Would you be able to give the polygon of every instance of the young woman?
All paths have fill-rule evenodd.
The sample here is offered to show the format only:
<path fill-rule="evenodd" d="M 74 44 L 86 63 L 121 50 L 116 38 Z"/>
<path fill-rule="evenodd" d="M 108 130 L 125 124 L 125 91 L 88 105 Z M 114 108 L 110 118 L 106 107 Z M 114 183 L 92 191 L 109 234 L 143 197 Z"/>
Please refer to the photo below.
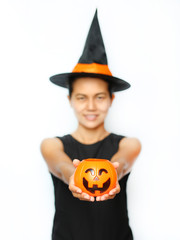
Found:
<path fill-rule="evenodd" d="M 55 212 L 52 237 L 53 240 L 79 240 L 84 239 L 88 240 L 93 239 L 132 240 L 133 238 L 131 229 L 129 225 L 126 196 L 126 185 L 128 177 L 134 162 L 140 152 L 141 145 L 138 139 L 126 137 L 109 132 L 105 129 L 104 122 L 115 96 L 112 92 L 122 90 L 130 86 L 125 82 L 113 77 L 109 74 L 109 70 L 102 73 L 102 68 L 107 67 L 106 63 L 101 65 L 96 61 L 90 63 L 81 61 L 87 58 L 87 44 L 92 44 L 93 40 L 90 37 L 91 41 L 87 40 L 84 53 L 72 74 L 62 74 L 54 76 L 51 80 L 58 85 L 69 88 L 69 94 L 68 98 L 71 106 L 74 110 L 78 123 L 77 129 L 72 133 L 62 137 L 48 138 L 44 140 L 41 145 L 41 152 L 47 164 L 52 177 L 55 191 Z M 95 198 L 85 193 L 74 184 L 74 172 L 80 161 L 87 158 L 100 158 L 107 159 L 112 162 L 117 172 L 118 180 L 115 188 L 107 194 Z M 97 27 L 97 14 L 96 14 L 91 27 L 90 34 L 92 34 L 92 29 L 96 29 L 96 37 L 100 31 Z M 100 43 L 96 39 L 95 43 L 97 43 L 96 52 L 100 49 L 102 52 L 102 47 L 98 47 Z M 101 54 L 93 54 L 98 56 Z"/>

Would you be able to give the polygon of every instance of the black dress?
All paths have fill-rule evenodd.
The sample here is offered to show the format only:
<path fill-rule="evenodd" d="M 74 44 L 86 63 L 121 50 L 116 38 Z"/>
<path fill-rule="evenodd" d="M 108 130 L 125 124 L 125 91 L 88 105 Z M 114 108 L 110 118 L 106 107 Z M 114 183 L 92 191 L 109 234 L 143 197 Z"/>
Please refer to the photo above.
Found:
<path fill-rule="evenodd" d="M 62 181 L 51 174 L 53 180 L 55 195 L 55 212 L 52 235 L 52 240 L 124 240 L 133 240 L 132 232 L 129 225 L 127 208 L 126 185 L 129 174 L 125 176 L 119 181 L 121 188 L 120 192 L 114 199 L 105 201 L 95 202 L 82 201 L 76 198 L 74 198 L 67 185 Z M 65 152 L 72 160 L 77 159 L 82 160 L 88 158 L 101 158 L 110 160 L 114 154 L 118 151 L 119 141 L 124 137 L 112 133 L 102 140 L 96 143 L 88 145 L 79 142 L 70 135 L 66 135 L 63 137 L 58 137 L 63 143 Z"/>

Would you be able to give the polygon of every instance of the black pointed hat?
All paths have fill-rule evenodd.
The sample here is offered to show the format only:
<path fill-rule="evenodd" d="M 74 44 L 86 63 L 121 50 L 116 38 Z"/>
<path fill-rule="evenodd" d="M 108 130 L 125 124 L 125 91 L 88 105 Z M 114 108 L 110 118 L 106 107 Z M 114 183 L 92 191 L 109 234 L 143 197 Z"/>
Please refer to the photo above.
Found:
<path fill-rule="evenodd" d="M 103 79 L 110 83 L 113 92 L 120 91 L 124 90 L 130 87 L 130 84 L 123 80 L 115 77 L 113 76 L 108 67 L 108 65 L 106 53 L 103 41 L 99 24 L 97 16 L 97 10 L 96 10 L 90 29 L 86 40 L 83 52 L 78 62 L 71 73 L 58 74 L 51 77 L 50 76 L 50 81 L 59 86 L 67 88 L 69 87 L 69 81 L 72 79 L 82 77 L 95 77 Z"/>

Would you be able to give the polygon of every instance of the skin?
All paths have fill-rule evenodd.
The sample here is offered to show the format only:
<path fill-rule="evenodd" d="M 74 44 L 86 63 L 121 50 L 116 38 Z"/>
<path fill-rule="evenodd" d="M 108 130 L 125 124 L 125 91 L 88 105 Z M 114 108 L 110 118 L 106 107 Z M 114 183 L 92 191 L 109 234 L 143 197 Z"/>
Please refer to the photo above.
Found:
<path fill-rule="evenodd" d="M 89 78 L 82 78 L 76 79 L 73 83 L 73 90 L 70 98 L 68 95 L 69 102 L 74 111 L 75 114 L 78 121 L 78 126 L 75 132 L 71 134 L 73 138 L 84 144 L 91 144 L 101 140 L 110 134 L 104 127 L 104 122 L 115 96 L 110 97 L 108 89 L 108 85 L 104 80 L 97 78 Z M 71 160 L 68 155 L 64 151 L 63 144 L 58 138 L 47 138 L 42 141 L 41 146 L 41 151 L 51 173 L 69 185 L 69 189 L 72 193 L 74 197 L 81 199 L 79 200 L 94 201 L 95 198 L 83 192 L 79 188 L 74 185 L 74 173 L 76 168 L 80 162 L 78 159 Z M 135 161 L 141 150 L 141 144 L 137 138 L 123 138 L 120 142 L 118 151 L 112 156 L 111 160 L 117 172 L 118 180 L 119 180 L 130 171 Z M 96 201 L 102 201 L 114 198 L 120 191 L 120 187 L 118 181 L 117 182 L 116 187 L 107 194 L 97 197 L 96 196 Z"/>

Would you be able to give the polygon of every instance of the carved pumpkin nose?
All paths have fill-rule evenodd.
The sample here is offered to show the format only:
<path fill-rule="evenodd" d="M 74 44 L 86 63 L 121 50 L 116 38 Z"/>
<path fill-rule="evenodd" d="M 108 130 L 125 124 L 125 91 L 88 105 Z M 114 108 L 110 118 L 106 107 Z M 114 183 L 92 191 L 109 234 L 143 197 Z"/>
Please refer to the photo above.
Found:
<path fill-rule="evenodd" d="M 99 180 L 98 176 L 95 176 L 94 180 L 97 181 Z"/>

